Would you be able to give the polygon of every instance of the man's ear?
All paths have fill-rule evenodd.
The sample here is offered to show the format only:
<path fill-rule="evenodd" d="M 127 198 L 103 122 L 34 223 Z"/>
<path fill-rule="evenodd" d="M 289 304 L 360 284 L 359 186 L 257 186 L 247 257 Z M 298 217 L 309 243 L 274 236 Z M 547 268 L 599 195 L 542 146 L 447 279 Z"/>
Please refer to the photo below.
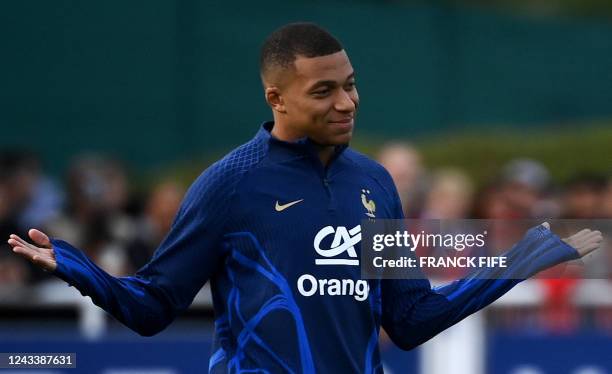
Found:
<path fill-rule="evenodd" d="M 265 88 L 265 97 L 266 101 L 274 111 L 281 113 L 286 113 L 285 105 L 284 100 L 281 93 L 279 88 L 275 86 L 270 86 Z"/>

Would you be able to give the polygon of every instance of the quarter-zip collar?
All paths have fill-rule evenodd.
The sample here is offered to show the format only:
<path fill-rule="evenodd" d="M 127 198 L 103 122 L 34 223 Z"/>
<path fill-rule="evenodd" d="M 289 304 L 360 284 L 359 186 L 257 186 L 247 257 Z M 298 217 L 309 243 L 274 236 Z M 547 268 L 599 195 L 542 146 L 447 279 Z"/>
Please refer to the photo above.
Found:
<path fill-rule="evenodd" d="M 272 136 L 271 132 L 274 125 L 274 121 L 269 121 L 263 123 L 258 132 L 256 138 L 268 141 L 269 147 L 269 156 L 275 161 L 283 161 L 299 157 L 307 157 L 312 159 L 314 158 L 323 168 L 323 166 L 319 158 L 317 144 L 307 137 L 301 138 L 293 142 L 283 141 Z M 335 151 L 330 160 L 328 166 L 344 152 L 348 145 L 340 145 L 335 147 Z"/>

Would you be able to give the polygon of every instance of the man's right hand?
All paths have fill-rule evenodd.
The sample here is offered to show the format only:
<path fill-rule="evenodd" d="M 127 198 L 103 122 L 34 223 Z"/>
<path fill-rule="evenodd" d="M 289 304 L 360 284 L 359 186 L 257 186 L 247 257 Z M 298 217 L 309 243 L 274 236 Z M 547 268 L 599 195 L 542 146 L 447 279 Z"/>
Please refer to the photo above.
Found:
<path fill-rule="evenodd" d="M 17 235 L 11 234 L 8 240 L 8 244 L 12 246 L 12 251 L 24 257 L 45 270 L 52 272 L 57 268 L 57 264 L 53 248 L 47 234 L 35 229 L 30 229 L 28 235 L 35 244 L 31 244 L 21 238 Z"/>

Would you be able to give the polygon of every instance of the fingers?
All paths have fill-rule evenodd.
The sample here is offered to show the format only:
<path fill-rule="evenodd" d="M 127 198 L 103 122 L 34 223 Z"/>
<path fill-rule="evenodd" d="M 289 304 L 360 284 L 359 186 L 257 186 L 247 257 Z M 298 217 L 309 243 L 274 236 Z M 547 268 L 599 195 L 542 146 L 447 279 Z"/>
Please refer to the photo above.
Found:
<path fill-rule="evenodd" d="M 39 250 L 34 246 L 26 242 L 17 235 L 10 235 L 10 239 L 6 242 L 13 247 L 13 251 L 20 254 L 32 259 L 35 255 L 39 253 Z"/>
<path fill-rule="evenodd" d="M 30 237 L 34 242 L 35 243 L 39 245 L 47 248 L 51 248 L 51 244 L 48 236 L 44 233 L 36 229 L 30 229 L 28 233 Z"/>
<path fill-rule="evenodd" d="M 598 248 L 602 245 L 603 241 L 603 237 L 600 231 L 592 231 L 588 236 L 585 241 L 587 242 L 586 246 L 588 247 L 588 251 L 585 253 L 588 253 Z"/>
<path fill-rule="evenodd" d="M 8 243 L 14 246 L 18 245 L 27 248 L 31 249 L 35 249 L 35 246 L 34 246 L 23 239 L 17 235 L 13 234 L 11 234 Z"/>
<path fill-rule="evenodd" d="M 584 229 L 578 232 L 571 236 L 578 238 L 581 237 L 584 237 L 588 235 L 591 231 L 590 229 Z"/>
<path fill-rule="evenodd" d="M 585 242 L 593 241 L 597 241 L 601 242 L 603 239 L 603 237 L 600 231 L 591 231 L 590 229 L 587 229 L 583 230 L 576 235 L 580 234 L 581 235 L 575 237 Z M 587 232 L 582 232 L 585 231 Z"/>
<path fill-rule="evenodd" d="M 564 240 L 569 241 L 582 241 L 595 234 L 589 229 L 584 229 L 580 231 L 564 239 Z"/>
<path fill-rule="evenodd" d="M 575 248 L 580 255 L 580 256 L 584 256 L 595 250 L 601 246 L 603 241 L 603 237 L 601 232 L 597 230 L 583 229 L 577 233 L 567 238 L 563 239 L 566 243 Z"/>
<path fill-rule="evenodd" d="M 38 254 L 38 252 L 28 247 L 25 247 L 20 244 L 13 239 L 11 239 L 7 242 L 12 246 L 13 246 L 13 252 L 18 254 L 32 261 Z"/>
<path fill-rule="evenodd" d="M 52 247 L 49 239 L 47 235 L 40 231 L 32 228 L 28 233 L 29 237 L 33 240 L 36 245 L 29 243 L 17 235 L 10 235 L 8 242 L 13 248 L 13 251 L 31 261 L 35 264 L 47 270 L 53 271 L 56 266 L 51 249 Z"/>
<path fill-rule="evenodd" d="M 7 243 L 13 247 L 13 252 L 23 257 L 48 271 L 54 271 L 56 267 L 56 263 L 53 254 L 48 252 L 52 249 L 40 248 L 32 245 L 26 242 L 17 235 L 11 235 L 11 237 Z"/>

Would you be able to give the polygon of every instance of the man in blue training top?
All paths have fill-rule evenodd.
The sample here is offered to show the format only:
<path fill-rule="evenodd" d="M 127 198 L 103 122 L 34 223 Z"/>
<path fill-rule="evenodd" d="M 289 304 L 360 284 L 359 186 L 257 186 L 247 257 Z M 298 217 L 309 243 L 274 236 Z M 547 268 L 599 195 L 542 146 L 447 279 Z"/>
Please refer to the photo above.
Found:
<path fill-rule="evenodd" d="M 433 290 L 428 280 L 360 280 L 359 258 L 362 220 L 370 218 L 403 218 L 400 201 L 390 176 L 380 165 L 349 148 L 359 100 L 355 84 L 355 74 L 345 50 L 331 34 L 311 23 L 297 23 L 284 26 L 269 36 L 261 50 L 261 74 L 267 103 L 272 107 L 274 121 L 263 124 L 254 138 L 208 168 L 190 187 L 171 229 L 149 263 L 131 277 L 114 278 L 92 263 L 80 250 L 33 229 L 29 233 L 33 245 L 13 234 L 9 240 L 13 250 L 63 279 L 130 328 L 147 337 L 160 331 L 188 307 L 201 287 L 210 279 L 215 313 L 215 340 L 208 370 L 212 372 L 321 372 L 325 373 L 382 372 L 377 340 L 381 324 L 399 347 L 410 350 L 470 314 L 486 306 L 520 281 L 511 279 L 516 269 L 508 268 L 505 279 L 492 280 L 469 278 Z M 524 258 L 520 272 L 530 275 L 555 264 L 585 255 L 599 246 L 602 234 L 586 229 L 564 241 L 555 236 L 545 224 L 532 229 L 508 252 L 511 257 Z"/>

